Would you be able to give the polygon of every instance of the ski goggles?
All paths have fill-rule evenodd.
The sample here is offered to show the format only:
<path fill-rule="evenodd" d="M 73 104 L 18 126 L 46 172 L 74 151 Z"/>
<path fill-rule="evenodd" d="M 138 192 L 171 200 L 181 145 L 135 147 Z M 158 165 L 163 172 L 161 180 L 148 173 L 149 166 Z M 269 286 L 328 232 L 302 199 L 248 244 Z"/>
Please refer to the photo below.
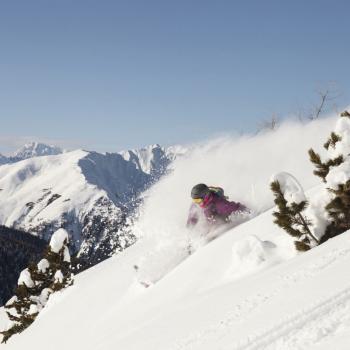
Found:
<path fill-rule="evenodd" d="M 193 202 L 197 204 L 199 204 L 203 202 L 203 198 L 193 198 Z"/>

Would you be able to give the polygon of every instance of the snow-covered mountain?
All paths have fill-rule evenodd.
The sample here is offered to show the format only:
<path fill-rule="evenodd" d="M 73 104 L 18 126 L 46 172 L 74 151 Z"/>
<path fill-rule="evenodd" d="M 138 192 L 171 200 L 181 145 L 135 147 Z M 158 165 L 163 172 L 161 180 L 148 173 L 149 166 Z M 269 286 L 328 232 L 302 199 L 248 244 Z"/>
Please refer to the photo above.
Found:
<path fill-rule="evenodd" d="M 63 153 L 62 149 L 56 146 L 43 144 L 44 143 L 33 142 L 31 142 L 26 144 L 15 152 L 13 157 L 21 160 L 30 158 L 34 157 L 50 155 L 57 155 Z"/>
<path fill-rule="evenodd" d="M 111 245 L 117 245 L 123 248 L 132 243 L 133 238 L 125 234 L 118 233 L 125 225 L 128 211 L 132 209 L 133 202 L 138 194 L 145 189 L 150 180 L 149 175 L 139 171 L 132 163 L 125 161 L 119 154 L 109 154 L 105 155 L 78 150 L 54 156 L 32 158 L 12 164 L 0 166 L 0 223 L 10 227 L 18 228 L 35 234 L 47 240 L 58 227 L 64 227 L 71 233 L 73 245 L 73 251 L 79 251 L 80 255 L 91 256 L 93 250 L 107 241 Z"/>
<path fill-rule="evenodd" d="M 0 165 L 5 164 L 14 163 L 22 160 L 31 158 L 35 157 L 51 155 L 57 155 L 63 153 L 62 149 L 56 146 L 43 144 L 44 143 L 31 142 L 26 144 L 13 153 L 15 154 L 8 157 L 0 154 Z"/>
<path fill-rule="evenodd" d="M 123 150 L 118 152 L 125 160 L 133 162 L 137 168 L 143 172 L 154 176 L 158 176 L 162 174 L 162 170 L 164 171 L 171 162 L 175 160 L 179 156 L 181 156 L 188 152 L 188 149 L 180 145 L 165 147 L 163 147 L 158 144 L 154 144 L 142 148 L 129 150 Z M 5 156 L 0 153 L 0 165 L 17 162 L 26 159 L 42 156 L 55 155 L 62 154 L 64 151 L 59 147 L 36 142 L 29 142 L 21 147 L 10 156 Z"/>
<path fill-rule="evenodd" d="M 188 149 L 182 146 L 161 147 L 158 143 L 154 145 L 150 145 L 144 148 L 122 151 L 120 153 L 126 161 L 130 161 L 135 164 L 136 167 L 143 172 L 151 175 L 156 178 L 163 174 L 172 161 L 188 152 Z"/>
<path fill-rule="evenodd" d="M 0 154 L 0 165 L 8 163 L 8 157 L 4 156 L 5 155 Z"/>
<path fill-rule="evenodd" d="M 64 227 L 69 231 L 72 238 L 74 252 L 79 252 L 79 256 L 92 264 L 102 259 L 113 251 L 123 249 L 135 242 L 135 236 L 127 231 L 128 221 L 135 208 L 139 203 L 138 196 L 164 173 L 169 165 L 176 157 L 175 149 L 169 151 L 157 145 L 136 151 L 123 152 L 124 156 L 117 153 L 102 154 L 80 150 L 42 157 L 45 152 L 59 152 L 56 148 L 49 149 L 42 146 L 32 144 L 33 147 L 26 146 L 17 153 L 17 157 L 28 157 L 28 159 L 1 166 L 0 171 L 0 224 L 24 230 L 35 234 L 47 240 L 57 228 Z"/>

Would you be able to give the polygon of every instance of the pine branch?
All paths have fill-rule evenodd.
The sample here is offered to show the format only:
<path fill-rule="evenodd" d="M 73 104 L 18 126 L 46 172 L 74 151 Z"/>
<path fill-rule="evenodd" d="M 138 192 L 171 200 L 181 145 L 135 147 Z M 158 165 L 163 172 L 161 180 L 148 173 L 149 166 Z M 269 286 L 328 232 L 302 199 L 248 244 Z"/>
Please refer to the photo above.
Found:
<path fill-rule="evenodd" d="M 313 234 L 310 230 L 308 225 L 301 213 L 298 213 L 298 215 L 301 221 L 302 221 L 302 225 L 304 229 L 307 233 L 307 234 L 311 236 L 318 245 L 319 243 L 319 241 Z"/>
<path fill-rule="evenodd" d="M 336 133 L 332 132 L 329 139 L 327 141 L 324 145 L 324 147 L 327 151 L 331 145 L 333 149 L 334 148 L 335 148 L 336 143 L 342 140 L 341 136 L 337 135 Z"/>
<path fill-rule="evenodd" d="M 313 173 L 321 178 L 323 182 L 327 182 L 326 181 L 325 179 L 328 174 L 329 170 L 329 168 L 326 164 L 321 161 L 320 155 L 316 153 L 313 149 L 308 150 L 310 161 L 315 165 L 316 169 Z"/>
<path fill-rule="evenodd" d="M 318 176 L 322 179 L 325 184 L 326 182 L 326 178 L 329 172 L 331 167 L 337 166 L 343 163 L 344 159 L 342 155 L 339 156 L 333 159 L 328 160 L 326 164 L 321 161 L 320 155 L 316 153 L 313 149 L 308 150 L 310 161 L 315 165 L 316 169 L 313 173 L 317 176 Z M 329 141 L 329 145 L 331 145 L 335 139 L 332 141 L 331 139 L 327 141 Z M 325 146 L 325 148 L 327 144 L 326 142 Z"/>

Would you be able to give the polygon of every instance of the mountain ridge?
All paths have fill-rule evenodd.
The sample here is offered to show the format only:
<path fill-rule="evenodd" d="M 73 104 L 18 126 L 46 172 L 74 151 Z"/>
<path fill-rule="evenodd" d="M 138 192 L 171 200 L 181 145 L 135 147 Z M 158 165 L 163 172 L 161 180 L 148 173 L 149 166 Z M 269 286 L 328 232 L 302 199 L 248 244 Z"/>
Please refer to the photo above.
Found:
<path fill-rule="evenodd" d="M 129 220 L 140 202 L 139 195 L 166 173 L 169 165 L 177 156 L 172 152 L 170 157 L 163 148 L 157 144 L 133 153 L 133 158 L 128 158 L 125 153 L 101 153 L 90 151 L 78 150 L 45 156 L 37 156 L 0 166 L 0 224 L 24 230 L 30 232 L 48 240 L 53 232 L 60 227 L 66 228 L 71 235 L 73 251 L 90 265 L 102 260 L 117 250 L 121 250 L 134 243 L 136 237 L 127 230 Z"/>

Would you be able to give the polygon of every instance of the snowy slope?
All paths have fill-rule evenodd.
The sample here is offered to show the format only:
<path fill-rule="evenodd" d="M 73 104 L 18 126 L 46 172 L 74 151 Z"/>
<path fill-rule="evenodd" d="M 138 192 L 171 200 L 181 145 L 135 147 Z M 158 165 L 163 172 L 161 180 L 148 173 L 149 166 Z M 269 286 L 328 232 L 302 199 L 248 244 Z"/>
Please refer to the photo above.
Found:
<path fill-rule="evenodd" d="M 16 350 L 25 348 L 46 349 L 78 348 L 91 349 L 156 350 L 223 349 L 348 349 L 350 342 L 350 283 L 347 277 L 350 263 L 350 231 L 306 253 L 296 254 L 292 240 L 272 222 L 272 197 L 267 186 L 271 175 L 282 170 L 295 174 L 307 191 L 307 196 L 316 196 L 319 190 L 318 180 L 313 176 L 306 152 L 309 147 L 320 148 L 334 124 L 334 118 L 305 125 L 286 125 L 276 132 L 252 138 L 218 140 L 195 147 L 193 151 L 174 163 L 173 171 L 147 192 L 140 218 L 133 230 L 141 237 L 137 243 L 120 254 L 78 275 L 74 286 L 50 300 L 47 308 L 32 326 L 22 334 L 12 338 L 4 348 Z M 232 228 L 215 240 L 188 256 L 186 247 L 190 233 L 183 228 L 189 203 L 188 196 L 191 185 L 201 181 L 223 186 L 230 197 L 248 204 L 256 216 L 247 222 Z M 145 289 L 139 282 L 154 283 Z M 138 272 L 133 268 L 136 263 L 139 267 Z"/>
<path fill-rule="evenodd" d="M 345 234 L 305 254 L 292 257 L 290 240 L 272 224 L 269 212 L 229 232 L 195 253 L 154 286 L 145 289 L 137 283 L 132 267 L 133 262 L 145 249 L 142 243 L 138 243 L 118 256 L 110 259 L 78 276 L 74 286 L 51 301 L 49 307 L 29 329 L 9 342 L 5 349 L 21 349 L 27 346 L 37 349 L 54 349 L 69 348 L 102 349 L 120 348 L 124 350 L 136 349 L 317 349 L 323 345 L 337 341 L 340 349 L 345 348 L 350 335 L 350 283 L 346 277 L 350 260 L 350 233 Z M 260 243 L 267 239 L 271 241 L 269 248 Z M 56 339 L 48 345 L 47 339 Z"/>

